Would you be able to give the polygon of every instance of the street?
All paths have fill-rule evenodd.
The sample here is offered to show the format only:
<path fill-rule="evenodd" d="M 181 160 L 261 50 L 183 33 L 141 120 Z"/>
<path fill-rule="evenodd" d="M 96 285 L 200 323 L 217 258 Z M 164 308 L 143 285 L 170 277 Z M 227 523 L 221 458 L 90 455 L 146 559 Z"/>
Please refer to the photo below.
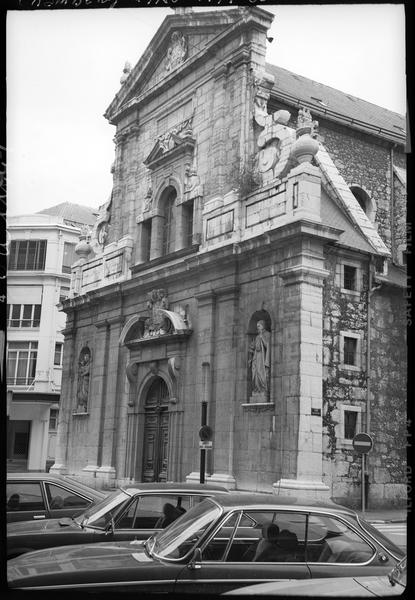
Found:
<path fill-rule="evenodd" d="M 375 527 L 395 543 L 399 547 L 406 551 L 407 541 L 407 527 L 406 523 L 372 523 L 374 527 Z"/>

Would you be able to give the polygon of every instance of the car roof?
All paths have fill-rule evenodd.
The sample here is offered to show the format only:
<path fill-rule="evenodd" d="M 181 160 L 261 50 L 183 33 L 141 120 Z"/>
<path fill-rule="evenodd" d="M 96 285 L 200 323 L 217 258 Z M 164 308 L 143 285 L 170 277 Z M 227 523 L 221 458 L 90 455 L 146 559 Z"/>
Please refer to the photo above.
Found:
<path fill-rule="evenodd" d="M 141 491 L 167 491 L 190 492 L 198 494 L 206 493 L 207 492 L 213 494 L 227 494 L 230 492 L 227 488 L 210 484 L 190 483 L 160 482 L 149 483 L 145 482 L 133 482 L 126 485 L 121 486 L 124 490 L 135 493 Z"/>
<path fill-rule="evenodd" d="M 356 517 L 355 511 L 332 502 L 324 502 L 303 497 L 296 497 L 263 493 L 254 493 L 233 491 L 229 494 L 215 497 L 216 501 L 225 508 L 243 508 L 247 507 L 252 508 L 267 508 L 271 505 L 281 508 L 295 508 L 299 510 L 312 510 L 316 509 L 334 512 L 347 516 Z"/>
<path fill-rule="evenodd" d="M 106 490 L 101 490 L 95 489 L 82 482 L 75 480 L 70 477 L 52 474 L 45 472 L 27 472 L 25 473 L 11 472 L 7 474 L 7 482 L 24 480 L 35 481 L 48 481 L 62 484 L 66 484 L 80 491 L 84 491 L 85 493 L 94 494 L 98 497 L 104 498 L 110 493 Z"/>

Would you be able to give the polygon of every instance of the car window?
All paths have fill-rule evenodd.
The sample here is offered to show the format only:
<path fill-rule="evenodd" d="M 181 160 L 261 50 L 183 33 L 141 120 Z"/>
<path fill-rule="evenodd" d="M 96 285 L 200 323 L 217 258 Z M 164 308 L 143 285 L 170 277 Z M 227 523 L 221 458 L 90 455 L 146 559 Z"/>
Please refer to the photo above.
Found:
<path fill-rule="evenodd" d="M 334 517 L 322 515 L 310 515 L 308 528 L 307 551 L 307 562 L 332 563 L 363 563 L 369 561 L 374 554 L 374 548 L 344 523 Z"/>
<path fill-rule="evenodd" d="M 9 482 L 7 485 L 7 511 L 31 511 L 46 510 L 46 508 L 42 494 L 40 483 L 32 482 Z"/>
<path fill-rule="evenodd" d="M 87 508 L 85 511 L 75 518 L 76 521 L 83 526 L 90 526 L 104 529 L 111 521 L 112 518 L 116 519 L 117 516 L 129 502 L 131 495 L 122 489 L 111 493 L 100 502 Z"/>
<path fill-rule="evenodd" d="M 137 496 L 129 505 L 121 515 L 116 524 L 117 528 L 147 529 L 164 528 L 189 509 L 190 505 L 190 497 L 183 495 L 167 495 L 149 495 Z"/>
<path fill-rule="evenodd" d="M 305 562 L 305 544 L 306 514 L 274 511 L 243 511 L 238 523 L 235 522 L 235 515 L 230 516 L 215 535 L 211 539 L 203 550 L 203 557 L 207 560 L 224 560 L 228 562 Z"/>
<path fill-rule="evenodd" d="M 60 486 L 46 482 L 45 483 L 46 492 L 50 508 L 52 509 L 73 508 L 86 508 L 90 503 L 91 501 L 75 493 Z"/>

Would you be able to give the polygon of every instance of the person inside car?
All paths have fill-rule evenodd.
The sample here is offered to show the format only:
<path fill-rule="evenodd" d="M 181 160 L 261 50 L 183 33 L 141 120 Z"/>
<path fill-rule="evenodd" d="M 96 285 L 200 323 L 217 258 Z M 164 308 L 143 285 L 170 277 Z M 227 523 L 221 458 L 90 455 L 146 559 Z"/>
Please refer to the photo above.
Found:
<path fill-rule="evenodd" d="M 164 528 L 171 524 L 173 521 L 183 514 L 182 510 L 177 509 L 170 503 L 165 503 L 163 507 L 163 514 L 156 523 L 155 528 Z"/>
<path fill-rule="evenodd" d="M 10 496 L 10 497 L 7 504 L 7 509 L 10 510 L 19 510 L 20 506 L 20 495 L 16 493 L 15 493 Z"/>

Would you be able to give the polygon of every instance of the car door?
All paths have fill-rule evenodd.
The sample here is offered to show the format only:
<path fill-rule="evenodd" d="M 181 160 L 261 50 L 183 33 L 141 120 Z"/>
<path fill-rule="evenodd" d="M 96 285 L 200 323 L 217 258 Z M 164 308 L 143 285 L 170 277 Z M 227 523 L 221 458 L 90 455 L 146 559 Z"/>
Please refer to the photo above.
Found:
<path fill-rule="evenodd" d="M 180 493 L 175 494 L 169 493 L 150 493 L 146 494 L 138 494 L 132 499 L 119 515 L 115 516 L 115 529 L 113 534 L 109 536 L 112 540 L 119 541 L 132 539 L 145 540 L 154 532 L 162 528 L 165 515 L 163 509 L 167 504 L 174 509 L 174 518 L 176 518 L 188 510 L 191 504 L 191 495 Z"/>
<path fill-rule="evenodd" d="M 306 579 L 311 577 L 310 571 L 305 561 L 305 545 L 306 515 L 302 513 L 266 510 L 261 512 L 253 511 L 237 511 L 228 516 L 222 526 L 201 545 L 201 561 L 197 560 L 181 570 L 175 588 L 175 593 L 200 593 L 219 594 L 241 586 L 288 579 Z M 272 523 L 277 524 L 280 532 L 289 530 L 297 539 L 297 546 L 289 561 L 286 553 L 283 558 L 276 555 L 258 556 L 259 560 L 256 559 L 256 552 L 262 540 L 264 526 Z"/>
<path fill-rule="evenodd" d="M 307 561 L 312 578 L 376 575 L 386 574 L 391 568 L 391 564 L 387 558 L 385 552 L 379 552 L 374 543 L 356 531 L 344 521 L 331 515 L 317 514 L 310 514 L 308 522 L 307 553 Z"/>
<path fill-rule="evenodd" d="M 44 491 L 41 482 L 28 480 L 24 481 L 10 480 L 7 483 L 7 496 L 6 505 L 8 522 L 25 521 L 35 519 L 44 519 L 48 517 L 48 510 Z"/>

